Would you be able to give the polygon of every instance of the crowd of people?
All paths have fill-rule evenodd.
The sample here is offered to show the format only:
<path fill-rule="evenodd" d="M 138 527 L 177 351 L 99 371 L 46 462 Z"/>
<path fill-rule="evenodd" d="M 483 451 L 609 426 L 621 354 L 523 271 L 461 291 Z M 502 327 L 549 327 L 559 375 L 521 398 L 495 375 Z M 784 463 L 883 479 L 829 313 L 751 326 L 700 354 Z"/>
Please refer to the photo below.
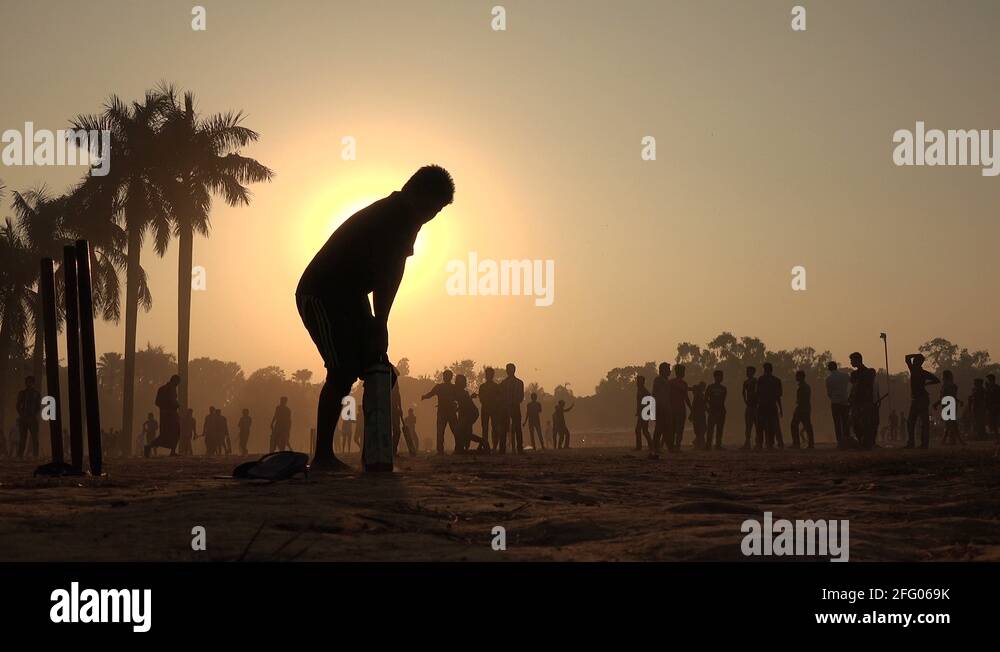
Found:
<path fill-rule="evenodd" d="M 726 403 L 728 392 L 721 369 L 714 371 L 711 385 L 704 382 L 688 386 L 685 366 L 661 363 L 650 392 L 643 376 L 636 377 L 635 448 L 640 451 L 645 443 L 651 457 L 658 457 L 661 450 L 680 451 L 687 421 L 692 423 L 695 448 L 720 449 L 727 415 Z M 921 353 L 904 356 L 910 375 L 910 409 L 905 419 L 894 410 L 890 411 L 887 425 L 881 430 L 884 441 L 897 441 L 904 426 L 907 434 L 906 448 L 928 448 L 932 420 L 943 425 L 942 443 L 963 444 L 962 429 L 978 438 L 1000 437 L 1000 388 L 993 373 L 976 380 L 966 403 L 958 399 L 959 390 L 951 370 L 942 371 L 943 382 L 923 367 L 925 360 Z M 851 372 L 844 372 L 834 360 L 827 364 L 826 388 L 838 448 L 877 448 L 880 406 L 886 396 L 879 393 L 874 369 L 866 366 L 860 353 L 850 354 Z M 755 366 L 748 366 L 741 390 L 743 407 L 744 449 L 762 450 L 785 447 L 782 425 L 784 410 L 782 381 L 774 375 L 772 364 L 764 362 L 760 377 Z M 812 389 L 806 381 L 806 371 L 800 370 L 795 373 L 795 402 L 790 422 L 791 448 L 814 448 L 815 436 L 812 421 Z M 940 397 L 932 406 L 942 410 L 932 418 L 929 386 L 941 384 Z M 964 405 L 965 409 L 960 418 L 956 408 Z M 918 428 L 920 432 L 919 444 L 915 441 Z"/>
<path fill-rule="evenodd" d="M 524 382 L 516 376 L 516 366 L 510 362 L 505 368 L 506 377 L 497 383 L 495 369 L 488 367 L 484 369 L 484 379 L 475 393 L 469 394 L 467 378 L 461 374 L 455 376 L 449 369 L 443 372 L 442 381 L 421 397 L 422 401 L 436 397 L 436 454 L 445 454 L 445 429 L 450 429 L 454 437 L 454 453 L 468 453 L 473 442 L 477 444 L 476 452 L 521 453 L 525 451 L 524 426 L 528 428 L 530 449 L 544 450 L 546 437 L 551 438 L 551 449 L 570 448 L 570 434 L 565 415 L 574 407 L 559 399 L 543 434 L 542 423 L 542 407 L 536 393 L 531 393 L 523 411 L 522 406 L 525 402 Z M 474 434 L 474 428 L 478 422 L 480 435 Z M 479 398 L 479 407 L 475 403 L 475 398 Z"/>
<path fill-rule="evenodd" d="M 875 449 L 880 434 L 882 442 L 899 442 L 906 433 L 906 448 L 929 448 L 931 431 L 941 431 L 940 443 L 963 445 L 966 438 L 1000 437 L 1000 388 L 993 373 L 977 379 L 963 401 L 952 370 L 944 369 L 940 378 L 923 368 L 924 356 L 918 353 L 904 356 L 910 379 L 910 405 L 907 415 L 890 409 L 885 424 L 880 424 L 880 404 L 886 397 L 878 391 L 875 369 L 866 366 L 860 353 L 850 355 L 851 370 L 843 370 L 832 360 L 827 366 L 826 390 L 838 448 Z M 444 455 L 446 431 L 450 430 L 454 441 L 453 453 L 521 453 L 528 449 L 569 449 L 571 436 L 566 416 L 574 407 L 559 399 L 543 429 L 542 406 L 535 392 L 526 398 L 524 386 L 513 363 L 506 365 L 504 380 L 497 381 L 495 369 L 485 368 L 483 382 L 470 394 L 467 377 L 448 371 L 420 400 L 436 399 L 435 451 Z M 664 451 L 679 452 L 689 423 L 693 434 L 692 447 L 722 450 L 729 393 L 722 370 L 714 370 L 711 383 L 687 384 L 685 365 L 663 362 L 649 388 L 645 376 L 636 376 L 635 450 L 646 448 L 654 459 Z M 234 450 L 227 419 L 220 409 L 210 405 L 199 433 L 193 409 L 180 410 L 177 394 L 180 377 L 175 375 L 156 392 L 159 419 L 150 411 L 133 443 L 115 429 L 102 430 L 103 451 L 109 458 L 141 453 L 148 458 L 162 448 L 170 455 L 193 455 L 200 438 L 204 455 L 248 455 L 253 420 L 248 409 L 241 409 Z M 775 376 L 772 364 L 764 362 L 759 376 L 755 367 L 749 365 L 739 393 L 743 409 L 743 449 L 785 448 L 782 424 L 786 410 L 782 380 Z M 43 403 L 34 378 L 29 376 L 16 399 L 17 419 L 7 438 L 0 432 L 0 456 L 37 458 L 39 454 L 39 417 Z M 812 422 L 813 392 L 802 369 L 795 374 L 795 394 L 789 424 L 790 448 L 814 448 L 815 434 Z M 411 457 L 421 450 L 416 417 L 412 406 L 404 412 L 397 382 L 392 390 L 391 419 L 395 451 L 403 441 Z M 281 397 L 270 422 L 269 452 L 291 450 L 292 414 L 286 397 Z M 365 425 L 363 410 L 355 416 L 341 416 L 336 440 L 339 453 L 362 449 Z M 928 388 L 941 385 L 934 403 Z M 64 428 L 64 450 L 69 450 L 69 437 Z"/>

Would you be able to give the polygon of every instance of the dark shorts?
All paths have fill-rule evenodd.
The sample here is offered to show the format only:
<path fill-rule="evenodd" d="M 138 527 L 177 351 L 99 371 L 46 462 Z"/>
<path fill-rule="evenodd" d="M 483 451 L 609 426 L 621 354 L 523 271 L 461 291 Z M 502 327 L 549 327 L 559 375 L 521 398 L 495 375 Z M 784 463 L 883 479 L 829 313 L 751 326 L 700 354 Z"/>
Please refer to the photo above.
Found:
<path fill-rule="evenodd" d="M 374 319 L 367 296 L 337 299 L 303 294 L 297 294 L 296 301 L 301 319 L 322 357 L 328 372 L 355 379 L 361 377 L 363 370 L 363 360 L 366 344 Z"/>

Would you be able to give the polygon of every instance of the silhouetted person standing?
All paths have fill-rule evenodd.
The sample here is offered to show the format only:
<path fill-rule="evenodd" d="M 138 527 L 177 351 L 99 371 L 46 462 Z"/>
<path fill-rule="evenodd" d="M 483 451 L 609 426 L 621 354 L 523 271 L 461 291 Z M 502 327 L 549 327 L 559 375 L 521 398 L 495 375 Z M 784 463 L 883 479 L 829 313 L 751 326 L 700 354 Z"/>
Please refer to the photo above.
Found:
<path fill-rule="evenodd" d="M 202 437 L 204 440 L 206 450 L 205 455 L 210 457 L 218 453 L 218 429 L 216 413 L 214 406 L 209 406 L 209 410 L 203 421 Z"/>
<path fill-rule="evenodd" d="M 474 395 L 470 395 L 467 389 L 467 378 L 462 374 L 455 376 L 455 387 L 457 403 L 458 432 L 456 434 L 456 452 L 467 452 L 471 443 L 476 441 L 479 445 L 479 450 L 489 450 L 484 444 L 484 439 L 473 434 L 473 428 L 479 417 L 479 410 L 473 401 Z"/>
<path fill-rule="evenodd" d="M 323 358 L 328 374 L 319 398 L 316 450 L 313 466 L 340 469 L 347 467 L 337 459 L 333 449 L 333 438 L 339 416 L 341 398 L 348 394 L 355 380 L 362 378 L 369 366 L 379 363 L 388 364 L 388 318 L 405 269 L 406 258 L 413 254 L 414 243 L 420 228 L 453 200 L 454 184 L 447 171 L 437 166 L 425 166 L 417 171 L 401 189 L 354 214 L 337 229 L 307 267 L 296 290 L 296 300 L 301 318 Z M 367 299 L 370 292 L 373 296 L 372 303 Z"/>
<path fill-rule="evenodd" d="M 669 415 L 668 436 L 669 440 L 668 450 L 680 451 L 685 426 L 687 418 L 687 411 L 690 407 L 690 400 L 688 396 L 688 385 L 684 379 L 685 373 L 685 365 L 674 365 L 674 378 L 667 382 L 668 410 Z"/>
<path fill-rule="evenodd" d="M 187 408 L 180 418 L 179 428 L 180 432 L 178 450 L 179 454 L 184 455 L 192 455 L 193 451 L 192 444 L 194 439 L 197 435 L 196 430 L 196 422 L 192 408 Z"/>
<path fill-rule="evenodd" d="M 695 436 L 695 446 L 711 450 L 711 443 L 710 440 L 706 447 L 705 436 L 707 420 L 705 396 L 706 383 L 700 382 L 690 388 L 691 394 L 691 414 L 690 418 Z"/>
<path fill-rule="evenodd" d="M 241 417 L 238 422 L 238 436 L 240 451 L 241 455 L 246 456 L 248 453 L 248 445 L 252 424 L 252 420 L 248 409 L 243 409 Z"/>
<path fill-rule="evenodd" d="M 437 396 L 436 446 L 438 455 L 444 455 L 444 435 L 446 426 L 450 427 L 456 443 L 455 450 L 459 450 L 459 431 L 457 409 L 458 396 L 452 381 L 454 374 L 449 370 L 445 370 L 442 374 L 442 382 L 437 384 L 427 393 L 422 396 L 422 401 Z"/>
<path fill-rule="evenodd" d="M 653 445 L 649 429 L 648 420 L 644 418 L 643 413 L 646 407 L 645 402 L 646 397 L 651 395 L 646 386 L 646 378 L 639 374 L 636 378 L 636 410 L 635 414 L 636 418 L 635 431 L 635 451 L 641 451 L 643 439 L 645 439 L 648 450 L 653 451 Z"/>
<path fill-rule="evenodd" d="M 930 427 L 929 414 L 930 398 L 927 390 L 927 386 L 939 384 L 940 380 L 933 374 L 922 368 L 925 358 L 919 353 L 905 355 L 905 361 L 910 373 L 911 403 L 907 423 L 908 442 L 905 447 L 912 449 L 915 445 L 915 430 L 918 423 L 921 427 L 921 448 L 926 449 L 929 445 L 929 431 Z"/>
<path fill-rule="evenodd" d="M 500 385 L 505 419 L 505 430 L 509 435 L 512 452 L 523 453 L 523 433 L 521 423 L 521 404 L 524 398 L 524 385 L 522 380 L 516 377 L 516 366 L 512 363 L 508 363 L 505 368 L 507 376 Z"/>
<path fill-rule="evenodd" d="M 25 450 L 30 440 L 32 458 L 38 458 L 39 442 L 38 438 L 39 426 L 39 416 L 41 408 L 41 395 L 35 387 L 35 376 L 29 376 L 25 378 L 25 386 L 18 394 L 16 400 L 17 425 L 18 433 L 18 447 L 17 458 L 23 458 Z M 7 373 L 4 368 L 0 373 Z"/>
<path fill-rule="evenodd" d="M 953 414 L 947 415 L 951 418 L 945 418 L 946 415 L 942 414 L 942 419 L 944 423 L 944 431 L 942 437 L 942 443 L 946 443 L 950 440 L 952 444 L 960 442 L 964 444 L 961 434 L 958 421 L 958 407 L 964 403 L 958 399 L 959 389 L 957 385 L 954 381 L 953 372 L 949 369 L 945 369 L 942 374 L 942 380 L 939 399 L 932 407 L 937 408 L 943 406 L 946 398 L 951 397 L 955 402 Z"/>
<path fill-rule="evenodd" d="M 706 405 L 708 413 L 707 420 L 707 428 L 706 449 L 711 449 L 712 441 L 714 435 L 716 450 L 721 450 L 726 417 L 726 402 L 728 390 L 722 383 L 724 376 L 723 370 L 714 370 L 713 375 L 714 382 L 705 389 Z"/>
<path fill-rule="evenodd" d="M 985 389 L 986 397 L 987 425 L 990 435 L 996 438 L 1000 435 L 1000 385 L 997 384 L 995 374 L 990 373 L 986 377 Z"/>
<path fill-rule="evenodd" d="M 650 453 L 650 459 L 657 459 L 662 446 L 672 446 L 672 438 L 669 405 L 669 385 L 671 369 L 669 363 L 663 362 L 658 367 L 658 374 L 653 383 L 652 392 L 655 403 L 655 421 L 653 439 L 653 447 Z"/>
<path fill-rule="evenodd" d="M 500 390 L 499 386 L 495 381 L 495 370 L 491 367 L 486 367 L 484 371 L 484 382 L 480 384 L 478 391 L 481 408 L 481 415 L 480 420 L 482 437 L 484 441 L 489 441 L 492 431 L 492 449 L 499 449 L 499 432 Z"/>
<path fill-rule="evenodd" d="M 404 425 L 404 431 L 408 432 L 413 442 L 415 454 L 419 452 L 419 436 L 416 429 L 417 419 L 412 408 L 408 408 L 407 416 L 403 419 Z"/>
<path fill-rule="evenodd" d="M 780 420 L 783 416 L 782 396 L 783 392 L 781 380 L 773 375 L 773 364 L 766 362 L 762 366 L 763 374 L 757 381 L 756 388 L 758 412 L 758 431 L 756 448 L 760 449 L 764 439 L 769 450 L 776 444 L 779 448 L 783 448 L 783 439 L 780 424 Z"/>
<path fill-rule="evenodd" d="M 143 444 L 143 456 L 148 458 L 152 450 L 150 444 L 156 440 L 159 428 L 159 424 L 155 419 L 153 413 L 148 413 L 146 422 L 144 422 L 142 430 Z"/>
<path fill-rule="evenodd" d="M 792 447 L 797 448 L 801 447 L 800 432 L 800 426 L 804 429 L 807 439 L 807 448 L 814 449 L 814 432 L 811 420 L 811 387 L 806 383 L 804 370 L 800 370 L 794 375 L 797 383 L 796 396 L 796 404 L 791 423 Z"/>
<path fill-rule="evenodd" d="M 341 448 L 342 452 L 351 452 L 353 429 L 355 425 L 354 420 L 345 419 L 341 421 Z"/>
<path fill-rule="evenodd" d="M 271 430 L 270 451 L 272 453 L 278 451 L 291 450 L 290 443 L 290 433 L 292 422 L 292 414 L 290 409 L 287 404 L 289 398 L 283 395 L 279 401 L 279 405 L 277 405 L 270 425 Z"/>
<path fill-rule="evenodd" d="M 526 406 L 526 413 L 524 425 L 528 425 L 532 448 L 536 448 L 536 433 L 538 438 L 538 442 L 537 447 L 543 450 L 545 449 L 544 439 L 542 435 L 541 420 L 541 415 L 542 407 L 540 403 L 537 399 L 537 393 L 531 393 L 529 402 Z"/>
<path fill-rule="evenodd" d="M 975 378 L 973 382 L 973 389 L 969 399 L 970 410 L 972 415 L 973 431 L 972 438 L 979 439 L 986 439 L 987 407 L 987 396 L 985 391 L 984 380 L 981 378 Z"/>
<path fill-rule="evenodd" d="M 401 438 L 405 441 L 409 455 L 412 457 L 417 455 L 417 447 L 411 431 L 406 428 L 402 410 L 402 404 L 398 381 L 393 385 L 391 393 L 391 413 L 393 437 L 393 447 L 394 455 L 398 454 L 399 444 Z"/>
<path fill-rule="evenodd" d="M 746 366 L 746 378 L 742 386 L 742 396 L 745 406 L 744 421 L 745 419 L 745 442 L 743 447 L 746 451 L 751 448 L 751 436 L 754 430 L 756 430 L 756 438 L 759 443 L 762 439 L 762 434 L 758 418 L 758 402 L 757 389 L 756 368 L 752 366 Z"/>
<path fill-rule="evenodd" d="M 223 447 L 225 455 L 231 455 L 232 453 L 230 434 L 228 427 L 228 421 L 224 414 L 218 409 L 216 413 L 217 426 L 221 445 Z"/>
<path fill-rule="evenodd" d="M 850 403 L 851 424 L 862 449 L 869 450 L 874 448 L 878 420 L 875 383 L 876 375 L 875 370 L 864 365 L 862 356 L 859 352 L 855 352 L 850 355 L 850 362 L 854 370 L 850 375 L 851 390 L 849 399 Z"/>
<path fill-rule="evenodd" d="M 891 410 L 889 417 L 889 438 L 888 436 L 889 441 L 897 441 L 898 437 L 899 416 L 896 410 Z"/>
<path fill-rule="evenodd" d="M 831 361 L 826 364 L 829 373 L 826 379 L 827 394 L 831 404 L 832 417 L 838 448 L 843 449 L 849 445 L 850 419 L 850 377 L 839 369 L 836 361 Z"/>
<path fill-rule="evenodd" d="M 170 450 L 170 455 L 175 457 L 180 435 L 180 427 L 179 404 L 177 390 L 181 380 L 179 375 L 173 375 L 168 382 L 159 388 L 155 400 L 155 405 L 159 408 L 160 420 L 160 434 L 156 439 L 148 444 L 144 451 L 144 455 L 148 457 L 152 448 L 166 448 Z"/>
<path fill-rule="evenodd" d="M 574 406 L 565 407 L 565 401 L 560 399 L 554 409 L 553 416 L 553 422 L 554 432 L 558 440 L 559 448 L 566 449 L 570 448 L 570 433 L 565 418 L 565 414 L 572 410 Z"/>

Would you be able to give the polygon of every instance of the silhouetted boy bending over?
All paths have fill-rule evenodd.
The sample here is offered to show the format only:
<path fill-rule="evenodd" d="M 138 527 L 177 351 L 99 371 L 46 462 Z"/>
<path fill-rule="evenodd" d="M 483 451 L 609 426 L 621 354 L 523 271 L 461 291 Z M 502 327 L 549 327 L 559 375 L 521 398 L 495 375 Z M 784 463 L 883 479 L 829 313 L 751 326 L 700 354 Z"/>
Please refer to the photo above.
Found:
<path fill-rule="evenodd" d="M 420 228 L 453 200 L 454 184 L 448 172 L 439 166 L 422 167 L 397 191 L 354 214 L 336 230 L 306 268 L 296 290 L 296 303 L 303 322 L 324 360 L 327 376 L 319 397 L 314 468 L 349 469 L 336 457 L 333 448 L 333 436 L 341 407 L 341 399 L 348 394 L 354 381 L 362 377 L 367 366 L 380 361 L 387 362 L 388 336 L 387 319 L 404 273 L 406 258 L 413 254 L 413 246 Z M 373 293 L 372 305 L 368 300 L 368 293 Z"/>

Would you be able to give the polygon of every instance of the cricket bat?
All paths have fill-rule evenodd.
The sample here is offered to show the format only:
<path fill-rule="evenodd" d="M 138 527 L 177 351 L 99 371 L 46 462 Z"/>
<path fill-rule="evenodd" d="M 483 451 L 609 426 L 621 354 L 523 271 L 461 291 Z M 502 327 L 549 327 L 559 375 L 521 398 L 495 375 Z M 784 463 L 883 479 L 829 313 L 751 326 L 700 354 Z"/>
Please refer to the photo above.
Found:
<path fill-rule="evenodd" d="M 365 369 L 364 382 L 364 391 L 362 403 L 365 421 L 365 428 L 362 455 L 363 467 L 366 472 L 391 472 L 393 468 L 393 456 L 391 414 L 392 369 L 386 362 L 378 362 Z"/>

